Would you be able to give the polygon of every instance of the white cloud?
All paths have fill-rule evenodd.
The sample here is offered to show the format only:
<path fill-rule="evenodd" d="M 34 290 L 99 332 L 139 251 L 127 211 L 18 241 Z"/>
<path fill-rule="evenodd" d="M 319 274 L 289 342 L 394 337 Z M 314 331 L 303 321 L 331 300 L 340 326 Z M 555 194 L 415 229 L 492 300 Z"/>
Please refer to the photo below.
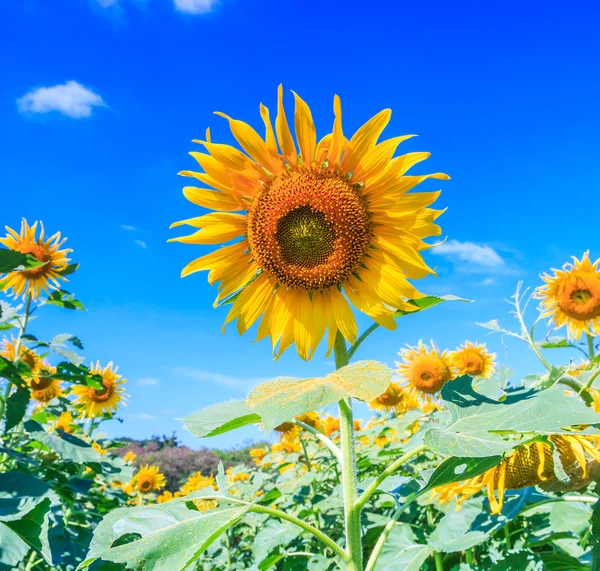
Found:
<path fill-rule="evenodd" d="M 179 11 L 184 13 L 195 14 L 202 14 L 210 12 L 213 6 L 217 4 L 219 0 L 173 0 L 174 8 Z"/>
<path fill-rule="evenodd" d="M 491 277 L 489 277 L 480 282 L 479 285 L 486 286 L 493 285 L 496 283 L 496 279 Z"/>
<path fill-rule="evenodd" d="M 498 253 L 491 246 L 478 244 L 469 241 L 463 242 L 456 240 L 450 240 L 432 249 L 431 252 L 437 255 L 442 255 L 457 260 L 479 265 L 492 267 L 505 265 L 506 263 Z"/>
<path fill-rule="evenodd" d="M 140 386 L 155 386 L 159 384 L 159 380 L 154 378 L 148 377 L 144 377 L 146 378 L 140 378 L 136 383 Z"/>
<path fill-rule="evenodd" d="M 69 81 L 65 83 L 48 87 L 42 87 L 30 91 L 17 100 L 19 111 L 24 114 L 31 113 L 39 114 L 55 111 L 73 118 L 90 117 L 93 106 L 106 106 L 102 98 L 91 90 L 75 81 Z"/>
<path fill-rule="evenodd" d="M 213 383 L 221 386 L 244 389 L 250 389 L 263 382 L 266 379 L 246 379 L 205 371 L 200 369 L 196 369 L 188 367 L 177 367 L 173 369 L 173 374 L 181 376 L 185 376 L 204 383 Z"/>
<path fill-rule="evenodd" d="M 150 421 L 157 420 L 157 417 L 153 415 L 146 413 L 141 413 L 139 414 L 130 414 L 129 413 L 128 418 L 134 420 L 145 420 Z"/>
<path fill-rule="evenodd" d="M 141 240 L 134 240 L 134 243 L 138 246 L 145 249 L 147 248 L 147 243 Z"/>
<path fill-rule="evenodd" d="M 122 228 L 128 231 L 137 231 L 138 229 L 137 227 L 130 225 L 121 225 L 121 229 Z"/>

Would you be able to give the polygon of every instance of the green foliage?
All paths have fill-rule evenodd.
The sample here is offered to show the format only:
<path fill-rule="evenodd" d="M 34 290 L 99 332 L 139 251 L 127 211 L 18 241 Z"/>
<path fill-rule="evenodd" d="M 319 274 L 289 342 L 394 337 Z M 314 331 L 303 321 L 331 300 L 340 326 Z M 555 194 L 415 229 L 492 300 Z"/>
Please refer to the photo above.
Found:
<path fill-rule="evenodd" d="M 33 269 L 41 266 L 46 263 L 38 261 L 35 257 L 30 254 L 23 254 L 17 251 L 4 248 L 0 248 L 0 274 L 7 273 L 17 270 L 24 270 Z"/>
<path fill-rule="evenodd" d="M 249 409 L 245 400 L 232 400 L 226 402 L 214 404 L 188 416 L 180 419 L 191 433 L 200 438 L 214 436 L 222 434 L 249 424 L 254 424 L 260 422 L 260 416 Z"/>

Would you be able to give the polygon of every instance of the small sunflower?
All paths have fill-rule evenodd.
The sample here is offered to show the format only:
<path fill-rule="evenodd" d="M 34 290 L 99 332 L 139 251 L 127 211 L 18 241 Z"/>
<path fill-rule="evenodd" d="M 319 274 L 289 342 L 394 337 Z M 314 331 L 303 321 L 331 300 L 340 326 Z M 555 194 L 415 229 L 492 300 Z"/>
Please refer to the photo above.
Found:
<path fill-rule="evenodd" d="M 98 454 L 103 455 L 107 453 L 107 450 L 102 447 L 98 442 L 94 441 L 92 441 L 91 444 L 91 446 Z"/>
<path fill-rule="evenodd" d="M 211 188 L 184 187 L 184 195 L 190 202 L 214 212 L 172 224 L 176 226 L 184 224 L 199 230 L 190 235 L 171 240 L 191 244 L 230 244 L 192 261 L 182 270 L 182 277 L 207 269 L 209 284 L 220 282 L 216 304 L 239 292 L 224 323 L 236 320 L 238 332 L 243 335 L 262 315 L 257 339 L 269 337 L 277 357 L 294 343 L 301 358 L 310 360 L 326 331 L 330 352 L 338 331 L 351 343 L 357 338 L 357 325 L 352 306 L 389 329 L 396 328 L 395 309 L 416 310 L 407 300 L 423 296 L 406 280 L 419 279 L 434 273 L 425 263 L 420 252 L 430 247 L 423 239 L 442 233 L 434 222 L 443 211 L 430 209 L 440 192 L 413 193 L 409 191 L 428 178 L 446 180 L 450 177 L 441 173 L 407 176 L 408 169 L 429 157 L 429 153 L 417 152 L 394 157 L 399 144 L 413 135 L 393 138 L 377 143 L 392 114 L 387 108 L 368 120 L 349 140 L 343 135 L 340 97 L 334 96 L 333 108 L 335 117 L 332 132 L 318 141 L 309 105 L 295 94 L 294 123 L 298 149 L 290 130 L 283 105 L 283 89 L 279 85 L 277 114 L 274 131 L 267 108 L 261 104 L 260 111 L 267 132 L 264 140 L 250 125 L 219 113 L 228 120 L 231 131 L 244 151 L 211 141 L 209 130 L 201 143 L 208 153 L 191 152 L 204 172 L 180 171 L 180 175 L 192 177 Z"/>
<path fill-rule="evenodd" d="M 132 463 L 135 459 L 137 456 L 134 452 L 130 450 L 123 456 L 123 460 L 127 463 Z"/>
<path fill-rule="evenodd" d="M 183 494 L 186 495 L 192 492 L 197 491 L 210 486 L 214 487 L 215 481 L 213 476 L 206 477 L 202 473 L 198 471 L 190 475 L 185 483 L 181 489 Z"/>
<path fill-rule="evenodd" d="M 42 363 L 41 357 L 33 350 L 28 348 L 21 343 L 19 347 L 19 361 L 25 363 L 30 369 L 32 373 L 37 372 Z M 5 338 L 0 344 L 0 356 L 12 362 L 16 362 L 16 351 L 17 341 L 14 337 L 10 340 Z"/>
<path fill-rule="evenodd" d="M 339 418 L 329 414 L 323 419 L 323 431 L 326 436 L 331 437 L 332 433 L 339 432 L 340 428 L 340 422 Z"/>
<path fill-rule="evenodd" d="M 469 375 L 475 377 L 489 378 L 493 374 L 495 365 L 495 354 L 488 352 L 485 344 L 472 343 L 467 341 L 455 351 L 450 354 L 450 359 L 458 375 Z"/>
<path fill-rule="evenodd" d="M 555 479 L 553 452 L 556 447 L 563 468 L 571 480 L 567 486 L 572 486 L 578 482 L 584 482 L 588 472 L 586 453 L 596 461 L 600 461 L 600 452 L 598 448 L 598 436 L 582 435 L 550 435 L 547 442 L 535 441 L 518 447 L 498 465 L 484 473 L 468 480 L 444 485 L 435 489 L 433 493 L 438 495 L 443 504 L 456 496 L 458 509 L 460 509 L 461 503 L 481 490 L 486 489 L 492 513 L 501 513 L 503 505 L 505 490 L 516 489 L 539 485 L 556 485 Z"/>
<path fill-rule="evenodd" d="M 46 363 L 42 363 L 32 377 L 27 379 L 31 389 L 31 398 L 41 403 L 45 404 L 49 402 L 53 399 L 63 395 L 62 384 L 60 380 L 52 377 L 56 372 L 56 368 L 51 366 Z"/>
<path fill-rule="evenodd" d="M 165 503 L 173 499 L 173 495 L 170 491 L 166 490 L 163 493 L 158 496 L 157 495 L 156 502 L 159 503 Z"/>
<path fill-rule="evenodd" d="M 536 289 L 536 297 L 541 300 L 541 317 L 548 317 L 557 329 L 566 325 L 568 337 L 572 339 L 580 339 L 583 332 L 593 336 L 600 334 L 600 257 L 592 264 L 589 257 L 589 252 L 585 252 L 581 261 L 573 256 L 573 263 L 566 263 L 561 270 L 553 269 L 554 275 L 543 274 L 542 278 L 547 284 Z"/>
<path fill-rule="evenodd" d="M 274 431 L 278 433 L 280 440 L 284 440 L 293 441 L 298 439 L 302 431 L 302 429 L 297 425 L 290 422 L 284 422 L 274 428 Z"/>
<path fill-rule="evenodd" d="M 0 238 L 0 244 L 11 250 L 30 255 L 44 264 L 34 268 L 20 271 L 10 272 L 0 279 L 0 287 L 7 293 L 12 293 L 16 296 L 31 294 L 34 300 L 38 298 L 42 290 L 49 292 L 49 289 L 59 289 L 59 280 L 68 281 L 60 273 L 66 269 L 69 262 L 67 255 L 72 249 L 60 249 L 66 239 L 61 240 L 60 231 L 44 241 L 44 223 L 40 223 L 40 235 L 36 239 L 37 221 L 30 227 L 25 219 L 22 219 L 20 234 L 6 226 L 7 234 L 5 238 Z"/>
<path fill-rule="evenodd" d="M 276 443 L 271 446 L 271 453 L 283 452 L 292 453 L 301 451 L 301 443 L 297 440 L 293 440 L 282 438 L 280 442 Z"/>
<path fill-rule="evenodd" d="M 440 392 L 445 383 L 451 380 L 454 376 L 450 360 L 447 351 L 440 353 L 432 341 L 429 349 L 420 340 L 418 346 L 402 349 L 399 354 L 404 362 L 396 362 L 398 372 L 405 382 L 402 386 L 411 398 L 416 399 L 425 413 L 441 406 L 440 397 Z"/>
<path fill-rule="evenodd" d="M 103 389 L 97 389 L 82 385 L 74 385 L 71 390 L 77 397 L 74 404 L 81 406 L 83 416 L 94 418 L 101 416 L 105 413 L 112 414 L 117 410 L 117 406 L 125 399 L 123 384 L 127 381 L 117 374 L 118 367 L 113 367 L 112 361 L 103 369 L 99 361 L 95 364 L 91 365 L 90 369 L 93 374 L 99 374 L 102 378 Z"/>
<path fill-rule="evenodd" d="M 139 471 L 136 473 L 131 482 L 134 489 L 141 493 L 148 493 L 163 488 L 166 484 L 165 476 L 160 472 L 160 468 L 156 466 L 145 465 L 140 467 Z"/>
<path fill-rule="evenodd" d="M 232 484 L 235 482 L 242 482 L 251 479 L 251 474 L 241 471 L 234 472 L 233 467 L 229 467 L 226 471 L 228 478 L 229 483 Z"/>
<path fill-rule="evenodd" d="M 369 407 L 373 410 L 383 411 L 384 413 L 391 412 L 398 414 L 404 412 L 413 407 L 413 399 L 411 399 L 410 394 L 407 392 L 397 383 L 392 382 L 388 387 L 384 393 L 369 403 Z"/>
<path fill-rule="evenodd" d="M 254 448 L 249 450 L 250 457 L 252 458 L 256 466 L 260 465 L 263 459 L 269 452 L 264 448 Z"/>
<path fill-rule="evenodd" d="M 68 411 L 63 411 L 60 415 L 54 425 L 54 430 L 61 430 L 66 433 L 72 433 L 76 426 L 73 421 L 72 413 Z"/>
<path fill-rule="evenodd" d="M 317 412 L 309 412 L 296 417 L 296 420 L 300 421 L 309 426 L 317 430 L 321 430 L 322 422 Z"/>

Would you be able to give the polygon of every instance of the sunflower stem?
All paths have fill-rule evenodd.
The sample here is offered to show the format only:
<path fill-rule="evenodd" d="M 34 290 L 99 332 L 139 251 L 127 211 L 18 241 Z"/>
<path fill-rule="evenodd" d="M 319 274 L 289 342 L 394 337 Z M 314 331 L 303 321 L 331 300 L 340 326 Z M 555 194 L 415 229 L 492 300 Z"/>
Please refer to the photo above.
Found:
<path fill-rule="evenodd" d="M 465 555 L 466 563 L 469 565 L 473 565 L 474 563 L 474 559 L 473 552 L 472 548 L 468 548 L 470 549 L 465 550 Z"/>
<path fill-rule="evenodd" d="M 358 486 L 354 428 L 351 398 L 339 400 L 340 417 L 342 485 L 343 491 L 346 543 L 346 551 L 348 558 L 346 565 L 346 571 L 362 571 L 362 551 L 361 506 L 358 502 Z M 335 341 L 334 350 L 337 370 L 349 363 L 349 356 L 345 339 L 338 330 Z"/>
<path fill-rule="evenodd" d="M 588 352 L 589 358 L 590 360 L 594 359 L 595 355 L 594 339 L 595 338 L 588 333 L 587 334 Z"/>
<path fill-rule="evenodd" d="M 507 549 L 508 550 L 512 549 L 512 545 L 509 523 L 507 523 L 504 527 L 505 540 L 505 544 Z"/>
<path fill-rule="evenodd" d="M 380 326 L 378 323 L 373 323 L 368 329 L 364 331 L 348 351 L 348 359 L 352 358 L 352 357 L 361 344 L 365 341 L 368 336 Z"/>
<path fill-rule="evenodd" d="M 436 551 L 435 550 L 434 555 L 435 565 L 436 571 L 444 571 L 444 567 L 442 554 L 440 552 Z"/>

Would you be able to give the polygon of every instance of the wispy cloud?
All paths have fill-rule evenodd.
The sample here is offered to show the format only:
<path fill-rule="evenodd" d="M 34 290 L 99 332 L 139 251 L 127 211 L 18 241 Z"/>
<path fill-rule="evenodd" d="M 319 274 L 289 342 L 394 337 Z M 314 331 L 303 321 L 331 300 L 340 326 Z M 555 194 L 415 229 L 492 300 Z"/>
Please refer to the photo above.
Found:
<path fill-rule="evenodd" d="M 496 283 L 496 279 L 491 277 L 488 277 L 477 284 L 477 285 L 488 286 L 493 285 Z"/>
<path fill-rule="evenodd" d="M 137 385 L 142 386 L 156 386 L 159 384 L 159 380 L 155 378 L 147 377 L 143 377 L 145 378 L 141 378 L 137 381 Z"/>
<path fill-rule="evenodd" d="M 173 0 L 173 3 L 176 10 L 184 13 L 195 14 L 204 14 L 210 12 L 215 5 L 220 1 L 218 0 Z"/>
<path fill-rule="evenodd" d="M 106 105 L 99 95 L 75 81 L 69 81 L 63 84 L 33 89 L 17 100 L 18 109 L 23 114 L 41 114 L 55 111 L 72 118 L 82 118 L 91 116 L 93 107 L 105 107 Z"/>
<path fill-rule="evenodd" d="M 136 227 L 131 225 L 127 225 L 123 224 L 125 225 L 121 225 L 121 229 L 122 228 L 128 231 L 135 231 L 140 230 Z"/>
<path fill-rule="evenodd" d="M 240 378 L 188 367 L 176 367 L 172 370 L 175 375 L 188 377 L 203 383 L 211 383 L 226 387 L 243 389 L 247 390 L 254 387 L 266 379 L 248 379 Z"/>
<path fill-rule="evenodd" d="M 457 240 L 450 240 L 442 244 L 431 250 L 433 254 L 442 255 L 455 260 L 463 261 L 479 265 L 494 267 L 506 265 L 506 263 L 500 255 L 491 247 L 487 245 L 474 243 L 469 241 L 461 242 Z"/>
<path fill-rule="evenodd" d="M 134 240 L 134 243 L 138 246 L 145 249 L 147 248 L 147 243 L 141 240 Z"/>
<path fill-rule="evenodd" d="M 128 418 L 132 420 L 141 420 L 148 421 L 157 420 L 157 417 L 153 415 L 146 413 L 140 413 L 138 414 L 130 414 L 129 413 Z"/>

